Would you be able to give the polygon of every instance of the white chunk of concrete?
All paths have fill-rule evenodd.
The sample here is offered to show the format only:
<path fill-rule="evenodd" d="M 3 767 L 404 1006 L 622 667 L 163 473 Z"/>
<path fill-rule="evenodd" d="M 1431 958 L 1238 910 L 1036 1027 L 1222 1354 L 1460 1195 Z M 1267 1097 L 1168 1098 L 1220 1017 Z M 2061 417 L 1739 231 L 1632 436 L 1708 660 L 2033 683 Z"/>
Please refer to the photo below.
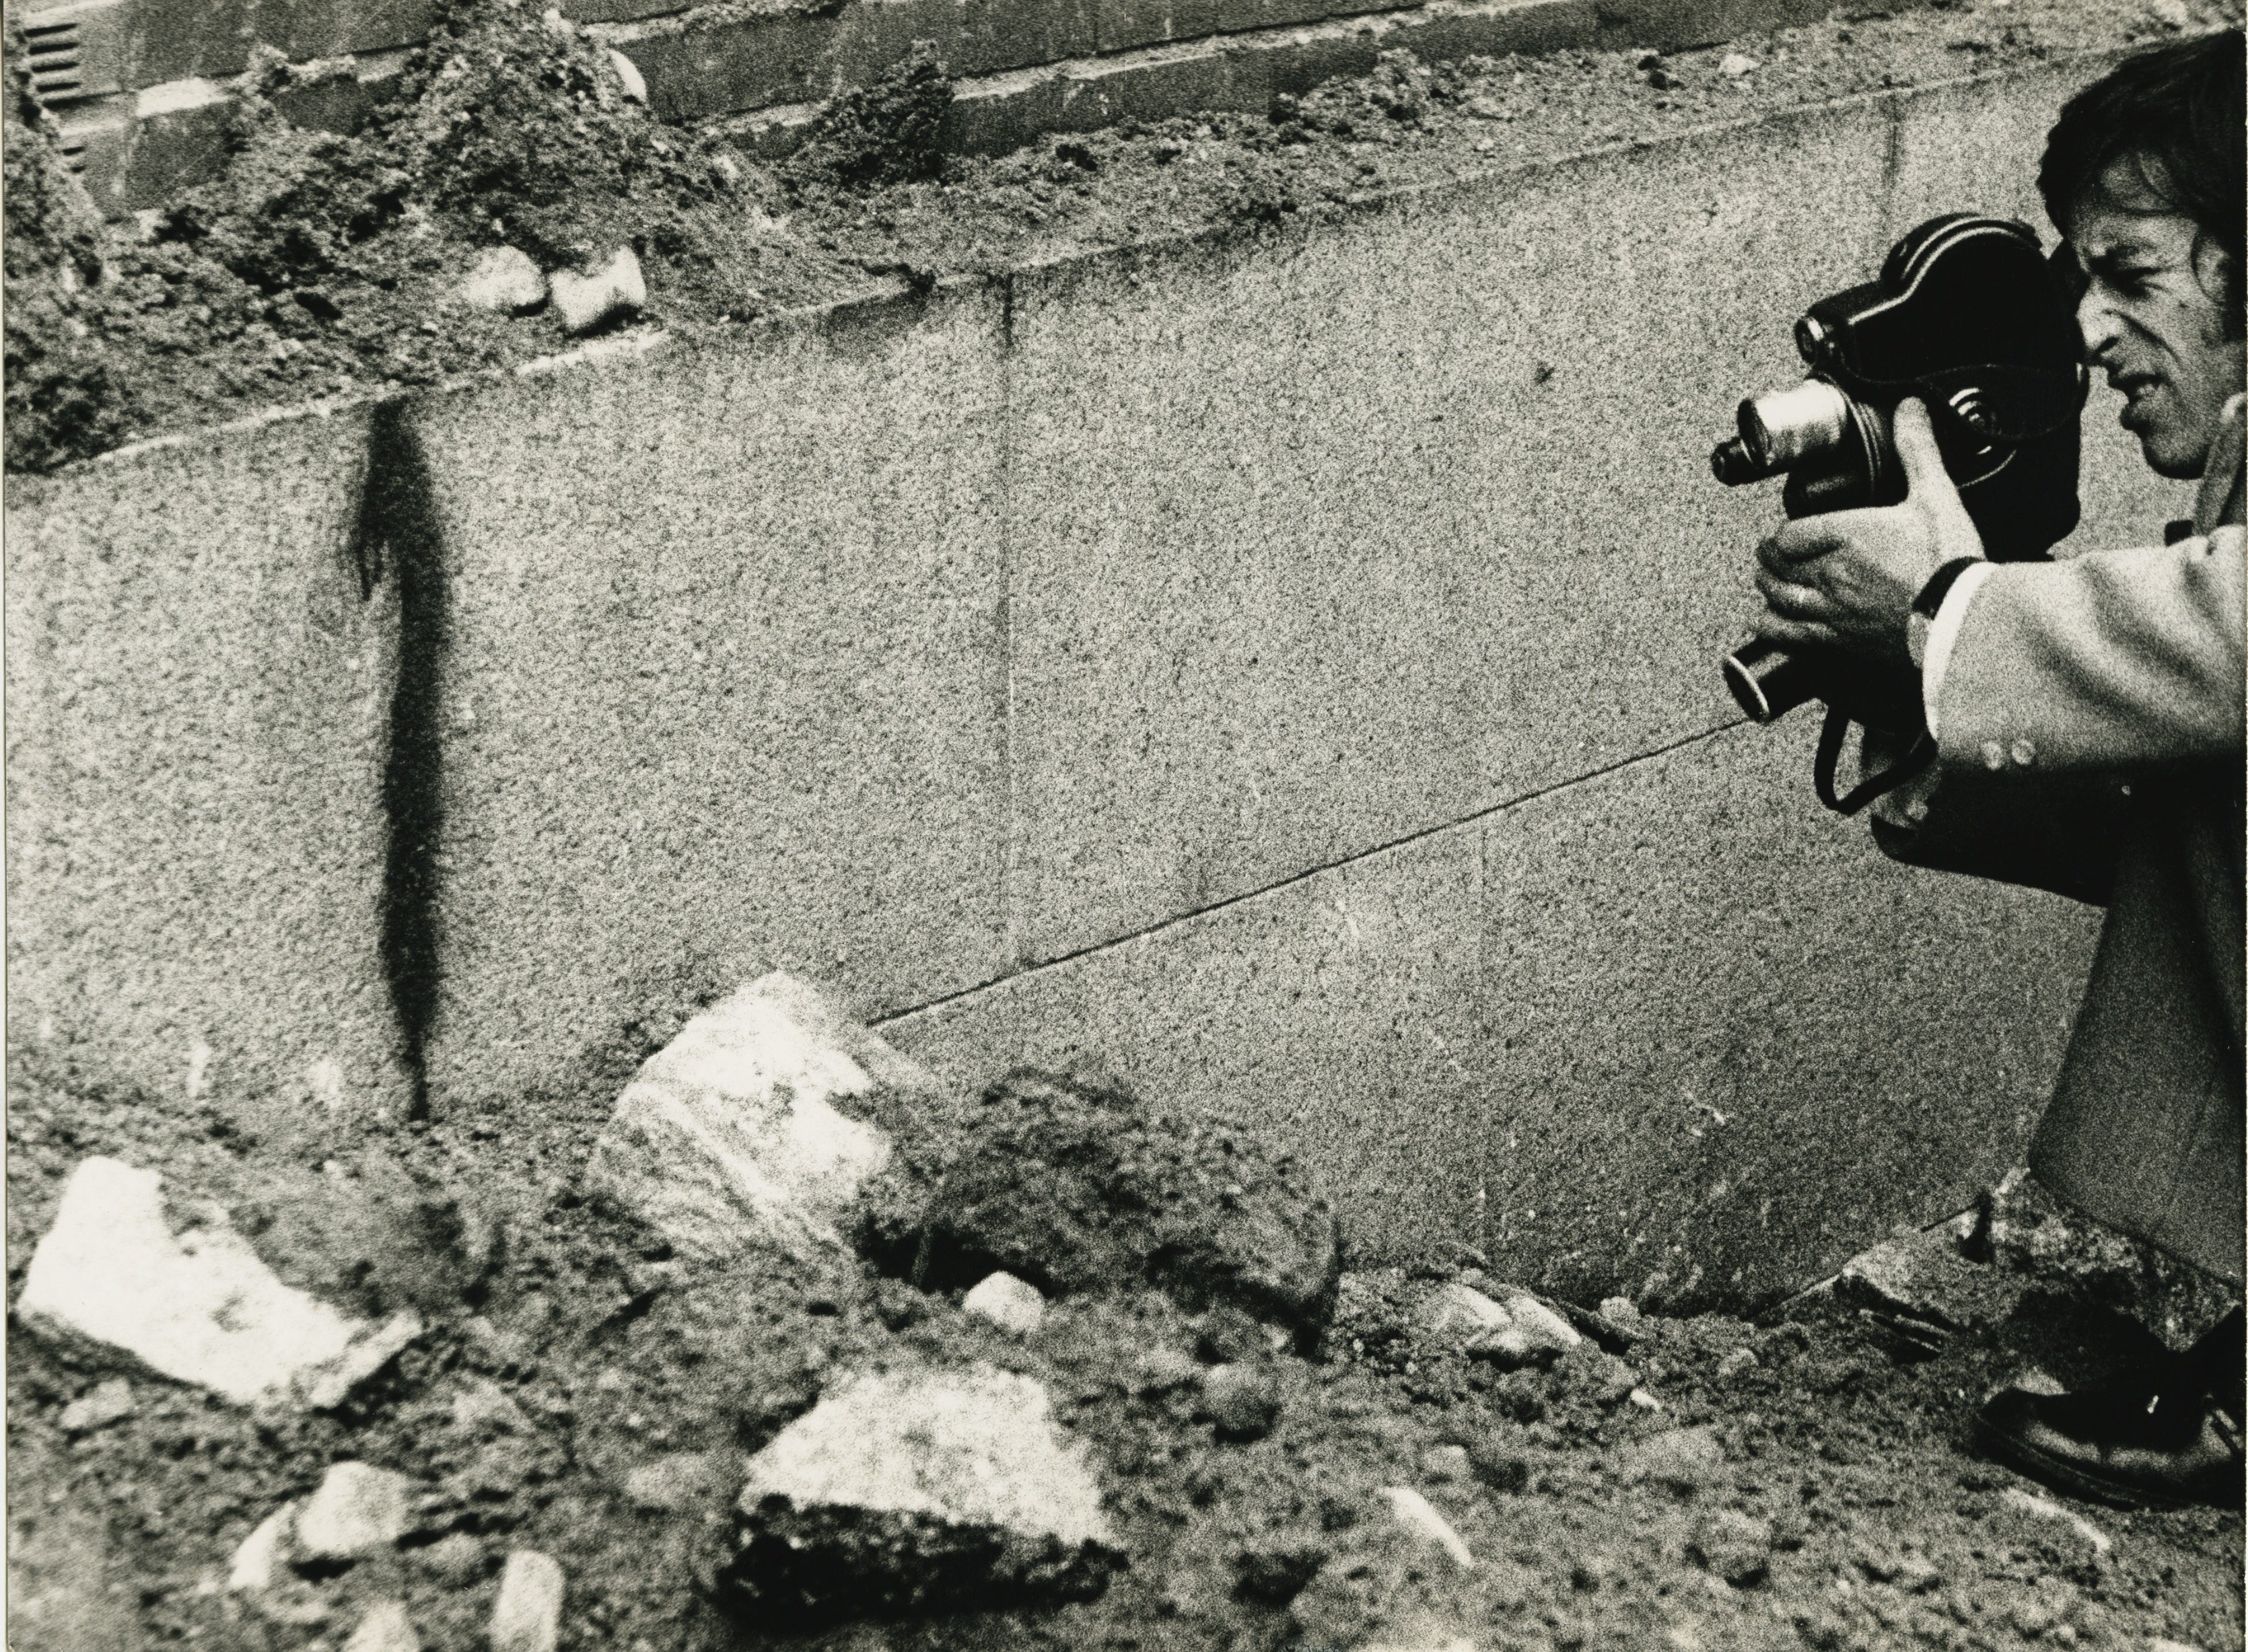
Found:
<path fill-rule="evenodd" d="M 1398 1524 L 1408 1532 L 1443 1552 L 1462 1570 L 1472 1570 L 1477 1563 L 1469 1546 L 1443 1515 L 1420 1492 L 1406 1487 L 1390 1487 L 1383 1489 Z"/>
<path fill-rule="evenodd" d="M 361 1462 L 332 1463 L 319 1488 L 306 1500 L 297 1518 L 295 1534 L 298 1549 L 308 1559 L 353 1559 L 392 1546 L 408 1529 L 411 1498 L 416 1484 L 404 1476 Z"/>
<path fill-rule="evenodd" d="M 368 1608 L 344 1647 L 343 1652 L 421 1652 L 422 1644 L 403 1602 L 394 1599 L 379 1601 Z"/>
<path fill-rule="evenodd" d="M 1099 1485 L 1080 1444 L 1067 1438 L 1053 1421 L 1048 1390 L 1031 1377 L 981 1368 L 961 1373 L 870 1373 L 848 1380 L 753 1457 L 739 1507 L 753 1516 L 765 1498 L 779 1496 L 801 1511 L 826 1508 L 919 1514 L 949 1524 L 999 1529 L 1031 1538 L 1052 1537 L 1070 1546 L 1114 1542 L 1100 1505 Z"/>
<path fill-rule="evenodd" d="M 568 334 L 579 334 L 620 313 L 637 311 L 646 305 L 646 286 L 636 256 L 630 247 L 620 247 L 604 264 L 586 272 L 556 271 L 548 282 L 548 297 Z"/>
<path fill-rule="evenodd" d="M 777 972 L 756 981 L 689 1021 L 673 1041 L 648 1061 L 624 1092 L 593 1152 L 588 1179 L 595 1190 L 655 1226 L 682 1256 L 729 1258 L 762 1242 L 803 1258 L 845 1248 L 838 1224 L 863 1182 L 888 1163 L 892 1148 L 882 1132 L 836 1109 L 837 1099 L 872 1097 L 879 1092 L 934 1093 L 936 1080 L 798 979 Z"/>
<path fill-rule="evenodd" d="M 511 246 L 499 246 L 483 251 L 457 291 L 461 301 L 473 307 L 501 313 L 523 313 L 536 310 L 546 301 L 548 284 L 545 276 L 529 256 Z"/>
<path fill-rule="evenodd" d="M 250 1533 L 234 1552 L 225 1587 L 230 1593 L 257 1592 L 270 1589 L 282 1579 L 291 1544 L 300 1504 L 291 1501 L 272 1513 Z"/>
<path fill-rule="evenodd" d="M 81 1162 L 67 1182 L 56 1218 L 34 1253 L 15 1312 L 28 1330 L 98 1357 L 123 1358 L 159 1374 L 211 1389 L 238 1403 L 291 1406 L 332 1404 L 420 1333 L 419 1319 L 407 1313 L 379 1327 L 346 1316 L 309 1294 L 284 1285 L 232 1229 L 216 1225 L 172 1236 L 165 1221 L 159 1175 L 105 1156 Z"/>
<path fill-rule="evenodd" d="M 1036 1287 L 1010 1273 L 1000 1272 L 989 1275 L 964 1295 L 962 1305 L 963 1312 L 987 1320 L 1019 1335 L 1031 1335 L 1041 1327 L 1046 1313 L 1046 1301 Z"/>
<path fill-rule="evenodd" d="M 552 1557 L 538 1551 L 517 1550 L 507 1556 L 489 1629 L 490 1652 L 554 1652 L 558 1643 L 565 1581 L 562 1567 Z"/>

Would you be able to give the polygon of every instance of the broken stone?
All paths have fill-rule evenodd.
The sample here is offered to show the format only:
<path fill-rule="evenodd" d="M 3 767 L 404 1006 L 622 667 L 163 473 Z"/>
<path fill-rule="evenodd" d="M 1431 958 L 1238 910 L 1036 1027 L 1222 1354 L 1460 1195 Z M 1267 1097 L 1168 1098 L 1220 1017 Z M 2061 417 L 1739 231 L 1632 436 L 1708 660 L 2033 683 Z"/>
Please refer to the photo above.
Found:
<path fill-rule="evenodd" d="M 420 1652 L 421 1641 L 414 1628 L 403 1602 L 396 1600 L 379 1601 L 369 1607 L 343 1649 L 343 1652 Z"/>
<path fill-rule="evenodd" d="M 1044 1298 L 1035 1286 L 1005 1272 L 991 1273 L 964 1295 L 962 1304 L 963 1310 L 1022 1336 L 1034 1333 L 1042 1326 L 1047 1307 Z"/>
<path fill-rule="evenodd" d="M 1404 1487 L 1384 1488 L 1383 1495 L 1388 1498 L 1399 1525 L 1414 1537 L 1443 1552 L 1460 1570 L 1473 1569 L 1476 1559 L 1463 1539 L 1437 1510 L 1418 1491 Z"/>
<path fill-rule="evenodd" d="M 891 1148 L 883 1132 L 836 1109 L 839 1098 L 870 1104 L 881 1096 L 924 1095 L 935 1090 L 935 1080 L 862 1026 L 849 1021 L 807 984 L 778 971 L 761 978 L 691 1019 L 671 1043 L 648 1061 L 623 1093 L 594 1150 L 587 1178 L 598 1192 L 651 1224 L 683 1255 L 723 1259 L 764 1241 L 803 1259 L 844 1249 L 839 1225 L 863 1182 L 888 1162 Z"/>
<path fill-rule="evenodd" d="M 352 1559 L 390 1547 L 409 1527 L 411 1498 L 416 1484 L 402 1475 L 358 1461 L 332 1463 L 321 1484 L 304 1505 L 296 1520 L 295 1539 L 303 1556 L 315 1559 Z"/>
<path fill-rule="evenodd" d="M 1715 1575 L 1736 1587 L 1747 1587 L 1767 1575 L 1773 1535 L 1769 1525 L 1735 1509 L 1716 1511 L 1698 1523 L 1689 1546 L 1689 1553 Z"/>
<path fill-rule="evenodd" d="M 1671 1429 L 1642 1440 L 1627 1460 L 1625 1470 L 1628 1479 L 1655 1483 L 1683 1496 L 1691 1496 L 1723 1475 L 1725 1465 L 1724 1449 L 1707 1427 Z"/>
<path fill-rule="evenodd" d="M 1759 60 L 1737 51 L 1725 53 L 1719 64 L 1720 72 L 1729 79 L 1737 79 L 1753 72 L 1760 66 Z"/>
<path fill-rule="evenodd" d="M 740 1546 L 727 1573 L 733 1586 L 762 1608 L 815 1621 L 1038 1599 L 1083 1599 L 1099 1594 L 1119 1556 L 1084 1450 L 1055 1425 L 1045 1387 L 1030 1377 L 981 1368 L 961 1373 L 869 1372 L 841 1383 L 753 1457 L 738 1504 Z"/>
<path fill-rule="evenodd" d="M 1465 1340 L 1479 1333 L 1502 1332 L 1511 1327 L 1514 1322 L 1504 1307 L 1480 1291 L 1463 1283 L 1452 1282 L 1433 1292 L 1422 1307 L 1421 1317 L 1422 1329 L 1427 1334 Z"/>
<path fill-rule="evenodd" d="M 124 1357 L 158 1374 L 211 1389 L 240 1404 L 332 1407 L 420 1333 L 420 1319 L 408 1311 L 377 1326 L 343 1315 L 318 1299 L 283 1284 L 240 1236 L 221 1223 L 173 1237 L 164 1219 L 160 1176 L 106 1157 L 83 1161 L 72 1174 L 52 1224 L 34 1253 L 15 1312 L 29 1330 L 96 1357 Z"/>
<path fill-rule="evenodd" d="M 620 80 L 624 95 L 628 100 L 644 106 L 649 102 L 648 87 L 641 72 L 632 59 L 621 51 L 611 47 L 608 53 L 609 60 Z"/>
<path fill-rule="evenodd" d="M 627 1499 L 636 1508 L 672 1513 L 724 1502 L 741 1477 L 742 1458 L 730 1452 L 684 1452 L 669 1454 L 637 1466 L 627 1475 L 625 1490 Z"/>
<path fill-rule="evenodd" d="M 272 1513 L 244 1539 L 233 1555 L 225 1587 L 230 1592 L 257 1592 L 271 1588 L 283 1578 L 300 1505 L 291 1501 Z"/>
<path fill-rule="evenodd" d="M 565 1576 L 560 1565 L 551 1556 L 534 1550 L 517 1550 L 507 1556 L 489 1629 L 490 1652 L 554 1652 L 559 1643 L 560 1616 L 565 1591 Z"/>
<path fill-rule="evenodd" d="M 96 1430 L 130 1415 L 135 1406 L 131 1384 L 127 1378 L 116 1377 L 99 1383 L 65 1408 L 59 1421 L 65 1433 L 74 1436 Z"/>
<path fill-rule="evenodd" d="M 646 288 L 637 257 L 630 247 L 620 247 L 605 264 L 582 274 L 565 271 L 554 272 L 548 284 L 548 296 L 567 333 L 580 334 L 619 314 L 640 310 L 646 303 Z"/>
<path fill-rule="evenodd" d="M 1254 1441 L 1270 1432 L 1283 1405 L 1276 1380 L 1268 1366 L 1258 1362 L 1220 1364 L 1203 1373 L 1199 1412 L 1214 1422 L 1219 1438 L 1238 1442 Z"/>
<path fill-rule="evenodd" d="M 461 301 L 473 307 L 495 312 L 519 314 L 535 311 L 546 302 L 548 284 L 545 276 L 529 256 L 511 245 L 486 249 L 456 291 Z"/>

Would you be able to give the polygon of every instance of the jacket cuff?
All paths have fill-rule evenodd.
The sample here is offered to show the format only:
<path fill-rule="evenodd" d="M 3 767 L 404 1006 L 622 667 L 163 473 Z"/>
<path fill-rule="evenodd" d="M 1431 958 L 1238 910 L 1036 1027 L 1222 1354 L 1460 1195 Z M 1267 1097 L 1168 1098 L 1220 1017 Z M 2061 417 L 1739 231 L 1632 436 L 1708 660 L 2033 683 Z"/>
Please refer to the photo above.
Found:
<path fill-rule="evenodd" d="M 1963 570 L 1952 584 L 1929 628 L 1926 648 L 1922 664 L 1922 692 L 1924 723 L 1931 738 L 1941 744 L 1940 704 L 1944 679 L 1966 611 L 1996 566 L 1986 561 Z"/>

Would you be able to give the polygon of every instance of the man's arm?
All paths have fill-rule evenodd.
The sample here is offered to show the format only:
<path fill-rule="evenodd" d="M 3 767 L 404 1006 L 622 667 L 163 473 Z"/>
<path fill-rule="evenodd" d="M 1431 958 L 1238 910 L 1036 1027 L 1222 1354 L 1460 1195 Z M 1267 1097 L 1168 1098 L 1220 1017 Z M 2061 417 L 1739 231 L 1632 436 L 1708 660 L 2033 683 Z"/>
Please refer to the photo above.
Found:
<path fill-rule="evenodd" d="M 2248 648 L 2244 648 L 2244 587 L 2248 587 L 2248 535 L 2234 525 L 2167 547 L 2088 553 L 2061 563 L 1996 565 L 1970 593 L 1929 697 L 1944 769 L 2122 773 L 2238 757 L 2242 750 Z"/>

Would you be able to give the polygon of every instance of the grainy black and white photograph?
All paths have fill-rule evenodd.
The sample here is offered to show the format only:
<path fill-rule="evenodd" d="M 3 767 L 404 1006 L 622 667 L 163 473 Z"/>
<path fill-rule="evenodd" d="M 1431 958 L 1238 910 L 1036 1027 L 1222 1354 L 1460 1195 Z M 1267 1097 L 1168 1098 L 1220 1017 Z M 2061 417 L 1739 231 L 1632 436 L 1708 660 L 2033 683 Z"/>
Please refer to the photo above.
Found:
<path fill-rule="evenodd" d="M 5 12 L 6 1644 L 26 1652 L 2239 1652 L 2243 1647 L 2244 245 L 2242 0 L 14 0 Z"/>

